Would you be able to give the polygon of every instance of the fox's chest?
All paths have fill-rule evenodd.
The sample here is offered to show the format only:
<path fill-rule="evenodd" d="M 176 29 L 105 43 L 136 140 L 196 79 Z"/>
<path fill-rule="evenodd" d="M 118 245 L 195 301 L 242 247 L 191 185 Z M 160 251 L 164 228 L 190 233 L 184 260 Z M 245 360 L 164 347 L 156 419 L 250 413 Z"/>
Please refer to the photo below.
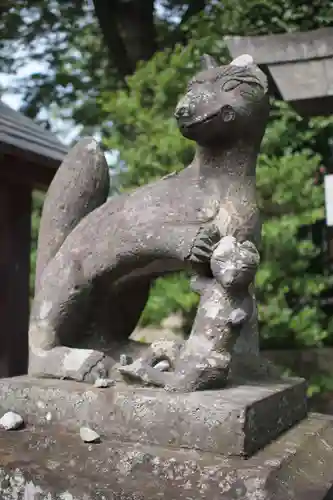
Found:
<path fill-rule="evenodd" d="M 228 235 L 232 235 L 241 240 L 249 239 L 257 241 L 260 236 L 260 216 L 258 208 L 255 201 L 242 200 L 233 202 L 226 200 L 222 200 L 220 206 L 219 210 L 214 222 L 218 227 L 222 237 Z"/>
<path fill-rule="evenodd" d="M 129 198 L 124 211 L 126 218 L 137 223 L 148 223 L 152 222 L 159 227 L 162 225 L 170 225 L 175 226 L 184 224 L 195 225 L 202 225 L 214 220 L 219 212 L 221 204 L 218 191 L 212 185 L 201 185 L 200 180 L 195 178 L 188 177 L 180 178 L 171 176 L 163 182 L 157 183 L 150 191 L 148 187 L 140 198 L 134 195 Z"/>

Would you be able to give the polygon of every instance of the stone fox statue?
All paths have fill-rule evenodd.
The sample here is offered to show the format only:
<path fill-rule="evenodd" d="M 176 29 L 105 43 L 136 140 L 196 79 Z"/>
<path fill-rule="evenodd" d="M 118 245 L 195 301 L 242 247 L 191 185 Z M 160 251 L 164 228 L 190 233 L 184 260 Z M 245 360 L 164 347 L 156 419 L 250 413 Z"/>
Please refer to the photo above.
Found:
<path fill-rule="evenodd" d="M 260 227 L 256 196 L 255 170 L 257 157 L 268 118 L 269 108 L 266 77 L 247 55 L 224 66 L 218 66 L 210 56 L 203 56 L 203 69 L 190 81 L 185 96 L 180 99 L 175 111 L 180 133 L 197 143 L 195 156 L 191 164 L 182 171 L 131 192 L 107 198 L 108 184 L 106 162 L 92 139 L 84 139 L 73 149 L 60 167 L 51 185 L 45 201 L 39 238 L 35 297 L 32 305 L 29 333 L 29 373 L 33 375 L 92 381 L 99 376 L 106 376 L 114 361 L 99 350 L 79 348 L 92 330 L 104 336 L 116 355 L 118 348 L 126 342 L 136 325 L 147 300 L 150 285 L 155 278 L 174 271 L 191 268 L 199 276 L 211 277 L 210 260 L 214 246 L 224 236 L 231 235 L 241 242 L 249 239 L 258 247 Z"/>

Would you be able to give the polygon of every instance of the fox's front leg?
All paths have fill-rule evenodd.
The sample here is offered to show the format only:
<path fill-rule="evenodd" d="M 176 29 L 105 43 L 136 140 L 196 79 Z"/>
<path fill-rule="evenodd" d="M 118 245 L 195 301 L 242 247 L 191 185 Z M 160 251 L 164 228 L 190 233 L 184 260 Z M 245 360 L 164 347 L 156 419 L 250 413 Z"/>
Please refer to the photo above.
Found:
<path fill-rule="evenodd" d="M 214 250 L 219 242 L 221 238 L 220 232 L 218 228 L 215 224 L 207 225 L 200 228 L 193 242 L 192 247 L 188 259 L 191 263 L 195 265 L 200 264 L 209 264 Z"/>

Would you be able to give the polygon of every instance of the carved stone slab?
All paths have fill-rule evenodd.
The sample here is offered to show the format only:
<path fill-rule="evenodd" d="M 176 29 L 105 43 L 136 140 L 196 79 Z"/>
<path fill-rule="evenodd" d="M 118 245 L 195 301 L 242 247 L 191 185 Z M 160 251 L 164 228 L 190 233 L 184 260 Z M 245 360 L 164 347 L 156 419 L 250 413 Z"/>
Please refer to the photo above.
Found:
<path fill-rule="evenodd" d="M 264 67 L 269 76 L 271 89 L 277 97 L 289 102 L 301 116 L 331 115 L 333 108 L 333 88 L 332 84 L 333 64 L 333 28 L 323 28 L 317 30 L 302 32 L 277 34 L 273 35 L 243 37 L 241 36 L 227 37 L 226 41 L 230 52 L 233 57 L 237 57 L 245 53 L 251 54 L 257 64 Z"/>
<path fill-rule="evenodd" d="M 208 391 L 183 394 L 166 392 L 159 389 L 149 389 L 120 385 L 106 389 L 98 389 L 86 384 L 24 377 L 0 380 L 0 408 L 3 413 L 10 410 L 18 412 L 31 425 L 42 425 L 49 420 L 65 423 L 66 428 L 78 430 L 81 425 L 91 425 L 100 435 L 132 442 L 175 448 L 190 448 L 225 456 L 250 456 L 263 447 L 306 416 L 306 383 L 301 379 L 288 379 L 276 382 L 267 382 L 237 386 L 218 391 Z"/>
<path fill-rule="evenodd" d="M 249 37 L 235 36 L 225 38 L 232 57 L 238 57 L 244 53 L 252 55 L 256 63 L 260 65 L 265 64 L 274 64 L 282 62 L 296 62 L 302 60 L 306 60 L 324 58 L 333 56 L 333 30 L 331 27 L 309 31 Z"/>
<path fill-rule="evenodd" d="M 0 431 L 0 498 L 7 500 L 27 499 L 32 500 L 153 500 L 161 499 L 176 500 L 328 500 L 332 496 L 325 496 L 330 489 L 332 480 L 333 436 L 332 418 L 311 415 L 255 456 L 247 460 L 239 458 L 228 458 L 192 450 L 165 448 L 129 443 L 125 441 L 102 439 L 101 443 L 96 445 L 86 444 L 81 441 L 78 433 L 70 431 L 60 424 L 49 424 L 43 427 L 29 425 L 21 431 L 10 432 Z"/>

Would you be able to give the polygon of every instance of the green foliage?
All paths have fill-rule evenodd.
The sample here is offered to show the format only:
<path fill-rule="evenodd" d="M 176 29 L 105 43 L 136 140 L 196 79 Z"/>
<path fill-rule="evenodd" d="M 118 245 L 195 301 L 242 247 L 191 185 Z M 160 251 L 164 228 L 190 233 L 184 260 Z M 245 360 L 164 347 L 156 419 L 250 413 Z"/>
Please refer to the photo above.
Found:
<path fill-rule="evenodd" d="M 30 264 L 31 268 L 30 277 L 30 297 L 32 300 L 34 293 L 34 286 L 36 263 L 36 257 L 39 227 L 42 210 L 45 195 L 42 191 L 33 191 L 32 204 L 31 224 L 32 228 L 31 233 L 31 245 Z"/>
<path fill-rule="evenodd" d="M 60 1 L 54 0 L 19 0 L 15 2 L 7 1 L 0 12 L 0 29 L 2 35 L 0 45 L 0 71 L 14 74 L 28 63 L 36 63 L 35 74 L 20 78 L 13 82 L 11 91 L 23 92 L 24 98 L 23 110 L 28 116 L 35 117 L 44 108 L 65 120 L 71 119 L 88 129 L 97 123 L 101 116 L 101 111 L 96 108 L 95 97 L 105 87 L 108 79 L 108 88 L 117 88 L 114 70 L 109 69 L 107 58 L 107 48 L 103 45 L 93 7 L 92 2 L 64 0 Z"/>
<path fill-rule="evenodd" d="M 257 292 L 263 345 L 273 347 L 319 346 L 328 335 L 333 333 L 325 327 L 327 322 L 320 305 L 320 294 L 332 284 L 332 278 L 323 274 L 323 269 L 313 265 L 320 252 L 311 239 L 310 228 L 316 221 L 324 219 L 324 200 L 322 187 L 314 184 L 314 178 L 323 158 L 314 151 L 319 136 L 325 131 L 328 138 L 332 130 L 333 120 L 315 119 L 305 125 L 303 120 L 284 104 L 274 106 L 273 118 L 264 139 L 258 167 L 258 186 L 259 202 L 264 221 L 263 229 L 262 254 L 263 261 L 257 276 Z"/>
<path fill-rule="evenodd" d="M 152 324 L 159 325 L 166 316 L 168 312 L 180 311 L 191 319 L 198 302 L 197 294 L 193 293 L 190 288 L 188 277 L 183 272 L 178 275 L 173 275 L 167 278 L 161 278 L 156 281 L 154 291 L 151 295 L 148 306 L 145 309 L 141 318 L 141 325 L 146 326 Z"/>

